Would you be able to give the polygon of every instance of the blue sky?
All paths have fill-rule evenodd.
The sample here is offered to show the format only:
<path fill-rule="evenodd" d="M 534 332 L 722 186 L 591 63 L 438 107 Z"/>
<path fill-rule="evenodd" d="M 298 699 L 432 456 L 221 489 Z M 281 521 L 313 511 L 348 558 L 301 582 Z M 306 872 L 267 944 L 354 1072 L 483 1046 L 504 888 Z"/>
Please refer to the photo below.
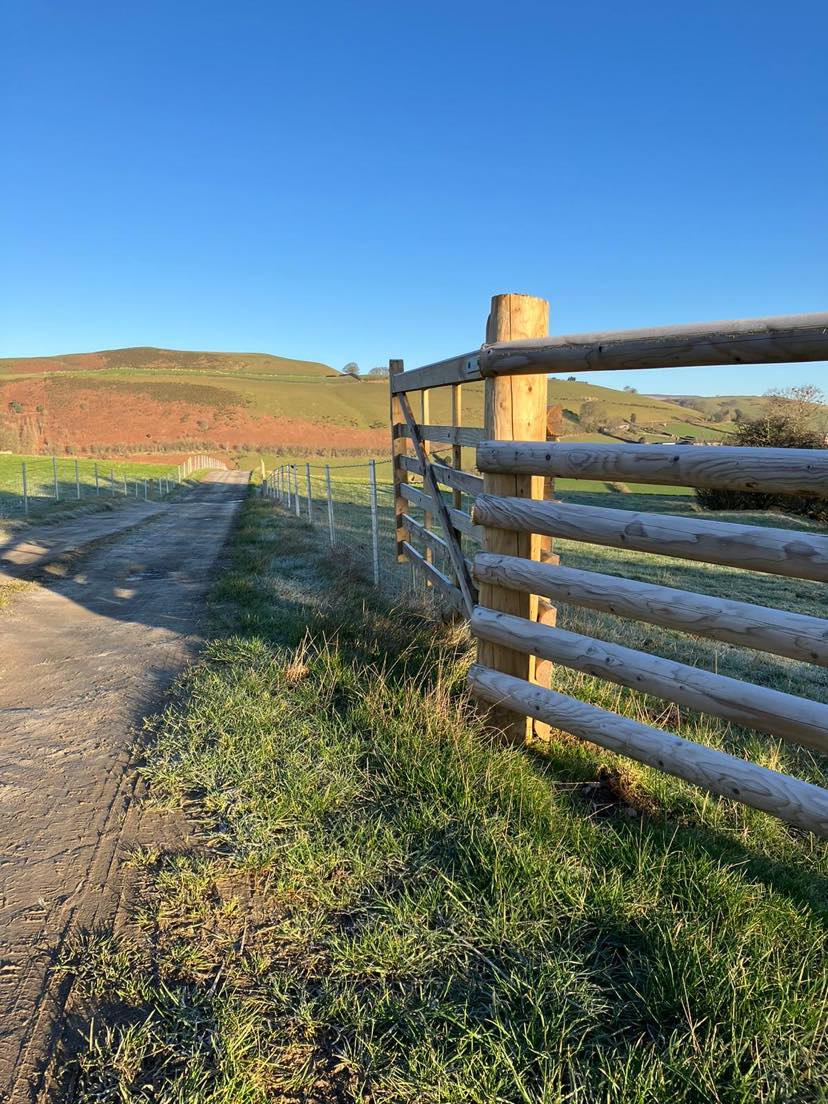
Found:
<path fill-rule="evenodd" d="M 3 166 L 0 176 L 0 355 L 38 355 L 140 344 L 188 348 L 267 351 L 369 368 L 399 355 L 410 367 L 478 345 L 492 292 L 522 291 L 550 298 L 554 333 L 826 309 L 828 305 L 828 67 L 825 62 L 828 6 L 818 0 L 627 3 L 359 2 L 284 4 L 248 0 L 120 4 L 61 0 L 7 0 L 0 18 Z M 828 386 L 826 365 L 797 365 L 638 374 L 612 374 L 612 383 L 656 391 L 719 393 L 754 391 L 807 379 Z"/>

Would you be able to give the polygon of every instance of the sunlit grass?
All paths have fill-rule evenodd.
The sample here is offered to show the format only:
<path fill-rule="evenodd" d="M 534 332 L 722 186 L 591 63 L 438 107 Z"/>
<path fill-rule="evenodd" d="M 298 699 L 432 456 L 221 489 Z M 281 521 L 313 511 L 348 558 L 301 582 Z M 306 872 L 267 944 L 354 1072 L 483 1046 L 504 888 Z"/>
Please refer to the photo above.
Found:
<path fill-rule="evenodd" d="M 216 638 L 153 730 L 144 770 L 157 805 L 187 805 L 204 821 L 203 846 L 173 854 L 143 850 L 135 859 L 150 880 L 139 917 L 145 937 L 136 941 L 89 938 L 66 957 L 83 990 L 108 1010 L 96 1020 L 77 1068 L 76 1101 L 145 1102 L 332 1101 L 623 1104 L 819 1102 L 826 1078 L 826 851 L 812 837 L 562 735 L 529 752 L 499 746 L 464 693 L 470 646 L 464 629 L 439 624 L 414 605 L 391 607 L 324 549 L 317 530 L 255 499 L 246 505 L 227 569 L 213 593 Z M 683 712 L 663 720 L 686 735 L 772 758 L 772 743 Z M 555 685 L 657 722 L 657 702 L 558 671 Z"/>

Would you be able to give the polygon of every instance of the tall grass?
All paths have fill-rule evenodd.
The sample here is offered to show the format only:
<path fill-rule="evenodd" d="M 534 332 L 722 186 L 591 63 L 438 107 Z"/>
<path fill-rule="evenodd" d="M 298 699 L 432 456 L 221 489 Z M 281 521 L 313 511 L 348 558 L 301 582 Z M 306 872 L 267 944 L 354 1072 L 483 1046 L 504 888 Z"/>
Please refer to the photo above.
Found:
<path fill-rule="evenodd" d="M 83 937 L 63 967 L 76 972 L 78 989 L 101 1008 L 75 1067 L 74 1100 L 194 1102 L 336 1101 L 585 1104 L 812 1102 L 823 1100 L 826 1073 L 826 855 L 813 839 L 677 784 L 662 787 L 655 776 L 561 735 L 533 754 L 499 746 L 464 693 L 469 644 L 462 629 L 440 625 L 414 606 L 389 607 L 361 580 L 358 568 L 330 558 L 311 527 L 252 499 L 245 507 L 227 571 L 214 590 L 215 638 L 153 729 L 143 769 L 157 805 L 186 808 L 201 825 L 201 844 L 178 851 L 136 853 L 147 882 L 139 913 L 141 937 Z"/>

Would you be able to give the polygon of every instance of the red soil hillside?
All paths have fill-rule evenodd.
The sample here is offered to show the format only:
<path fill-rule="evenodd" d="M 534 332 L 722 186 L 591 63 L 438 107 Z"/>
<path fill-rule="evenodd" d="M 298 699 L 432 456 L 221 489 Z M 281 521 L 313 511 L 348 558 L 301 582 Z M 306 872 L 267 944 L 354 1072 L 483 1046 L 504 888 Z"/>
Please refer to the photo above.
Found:
<path fill-rule="evenodd" d="M 47 452 L 94 455 L 178 452 L 204 448 L 241 452 L 262 450 L 340 454 L 373 452 L 386 446 L 387 385 L 382 382 L 355 381 L 318 362 L 298 361 L 264 354 L 187 352 L 140 348 L 42 358 L 0 360 L 0 449 L 30 453 Z"/>

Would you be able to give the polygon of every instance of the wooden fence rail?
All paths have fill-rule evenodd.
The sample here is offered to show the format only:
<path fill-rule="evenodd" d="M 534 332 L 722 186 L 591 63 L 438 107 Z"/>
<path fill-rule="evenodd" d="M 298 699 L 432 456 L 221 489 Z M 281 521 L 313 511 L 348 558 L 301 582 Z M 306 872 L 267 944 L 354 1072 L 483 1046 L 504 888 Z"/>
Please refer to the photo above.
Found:
<path fill-rule="evenodd" d="M 467 612 L 478 646 L 478 661 L 468 677 L 473 691 L 492 706 L 492 722 L 513 742 L 526 738 L 532 718 L 818 833 L 828 836 L 828 791 L 553 691 L 549 683 L 552 665 L 559 665 L 828 754 L 828 705 L 556 627 L 556 601 L 828 668 L 828 619 L 560 565 L 550 540 L 555 538 L 816 582 L 828 582 L 828 537 L 821 533 L 573 504 L 554 500 L 555 478 L 606 480 L 828 498 L 828 450 L 575 443 L 546 440 L 547 373 L 818 360 L 828 358 L 828 313 L 556 337 L 547 335 L 548 304 L 531 296 L 495 296 L 482 349 L 405 372 L 401 361 L 391 361 L 390 392 L 398 558 L 408 560 L 455 610 Z M 461 385 L 484 380 L 485 428 L 461 426 Z M 451 386 L 452 426 L 430 424 L 429 391 Z M 430 456 L 430 441 L 452 445 L 452 463 Z M 462 471 L 462 449 L 475 446 L 477 472 Z M 421 422 L 417 423 L 407 397 L 418 390 L 423 394 Z"/>

